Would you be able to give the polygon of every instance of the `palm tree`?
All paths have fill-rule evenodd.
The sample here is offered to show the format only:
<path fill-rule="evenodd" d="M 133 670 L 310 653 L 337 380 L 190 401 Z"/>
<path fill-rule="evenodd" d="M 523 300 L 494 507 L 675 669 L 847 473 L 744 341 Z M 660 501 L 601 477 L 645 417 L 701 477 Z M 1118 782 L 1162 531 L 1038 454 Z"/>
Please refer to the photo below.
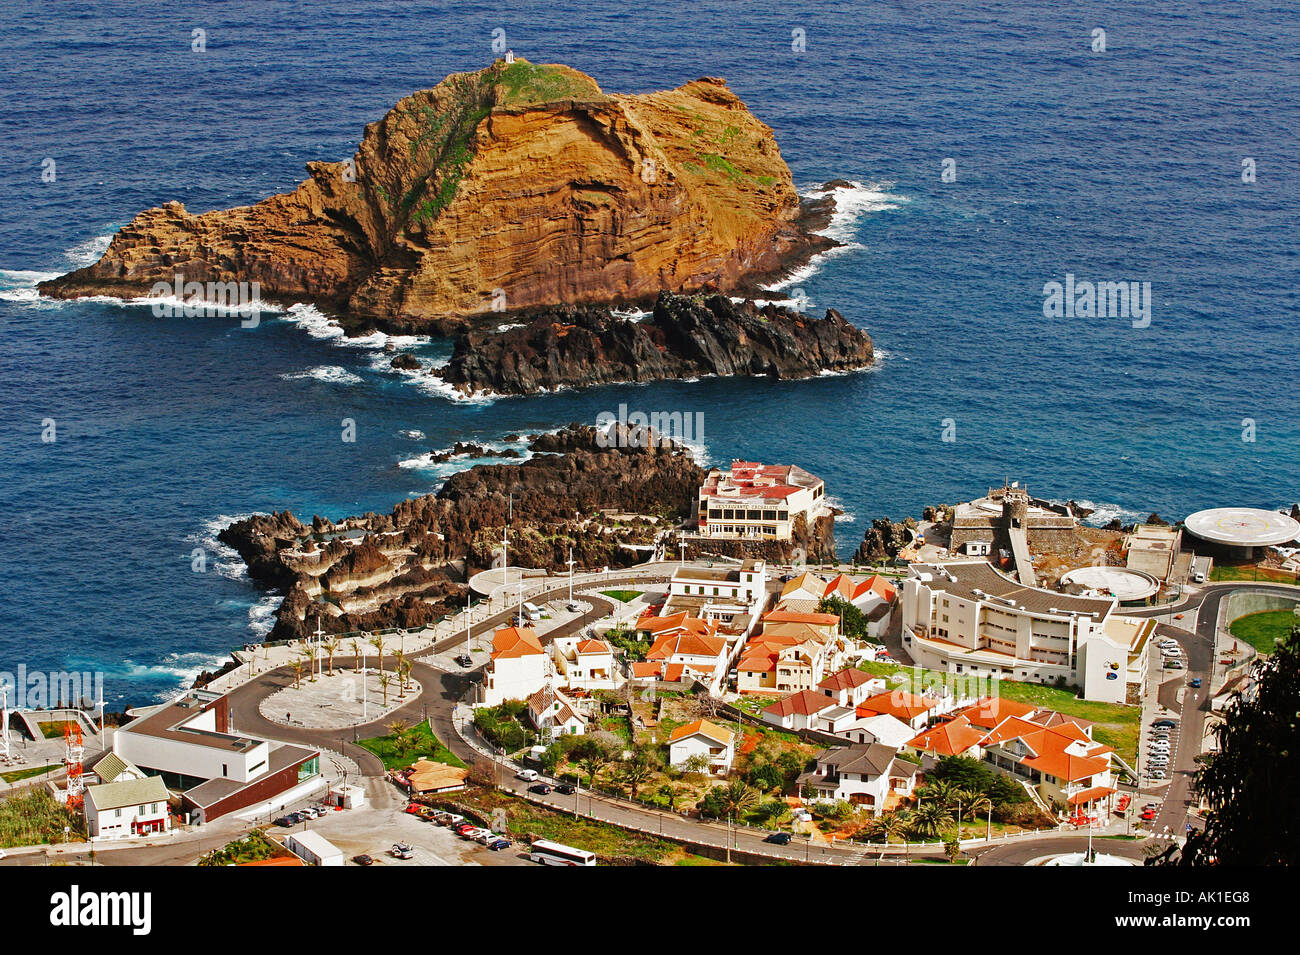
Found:
<path fill-rule="evenodd" d="M 354 657 L 354 669 L 360 670 L 361 665 L 361 648 L 359 639 L 355 637 L 350 640 Z"/>
<path fill-rule="evenodd" d="M 333 660 L 340 646 L 340 640 L 335 636 L 331 636 L 329 640 L 323 642 L 321 646 L 328 656 L 328 661 L 329 675 L 333 676 Z"/>
<path fill-rule="evenodd" d="M 632 758 L 622 763 L 618 775 L 619 782 L 628 787 L 631 799 L 636 800 L 640 786 L 654 774 L 654 767 L 647 758 L 637 751 Z"/>
<path fill-rule="evenodd" d="M 898 838 L 903 839 L 905 846 L 905 856 L 910 857 L 910 851 L 907 846 L 906 836 L 911 825 L 911 813 L 905 809 L 900 809 L 882 816 L 877 820 L 874 827 L 875 831 L 881 835 L 884 843 L 888 843 L 891 839 Z"/>
<path fill-rule="evenodd" d="M 581 769 L 589 775 L 589 788 L 593 788 L 595 776 L 604 768 L 608 761 L 607 755 L 602 751 L 593 748 L 590 752 L 583 755 L 578 764 Z"/>
<path fill-rule="evenodd" d="M 962 794 L 961 804 L 962 813 L 974 822 L 981 816 L 989 812 L 993 807 L 992 801 L 986 796 L 976 791 L 967 791 Z M 986 838 L 990 835 L 987 831 Z"/>
<path fill-rule="evenodd" d="M 680 793 L 678 787 L 665 783 L 658 788 L 657 795 L 666 800 L 670 812 L 676 812 L 676 803 Z"/>
<path fill-rule="evenodd" d="M 385 644 L 382 634 L 375 634 L 370 638 L 369 643 L 377 649 L 378 661 L 378 669 L 383 672 L 383 665 Z"/>
<path fill-rule="evenodd" d="M 386 727 L 391 735 L 400 743 L 401 737 L 408 731 L 409 727 L 405 720 L 399 719 L 395 719 L 387 724 Z"/>
<path fill-rule="evenodd" d="M 737 779 L 732 781 L 724 786 L 720 795 L 722 805 L 733 818 L 739 819 L 741 815 L 748 812 L 757 806 L 761 798 L 759 791 L 741 780 Z"/>
<path fill-rule="evenodd" d="M 301 659 L 295 659 L 290 661 L 289 665 L 293 670 L 295 679 L 294 684 L 295 689 L 299 688 L 302 671 L 306 663 Z"/>
<path fill-rule="evenodd" d="M 936 836 L 945 828 L 953 823 L 953 813 L 937 800 L 930 800 L 919 805 L 911 816 L 911 830 L 918 835 L 927 836 Z"/>
<path fill-rule="evenodd" d="M 928 784 L 918 795 L 918 799 L 923 799 L 934 802 L 946 809 L 951 808 L 958 800 L 960 791 L 954 784 L 945 780 L 940 780 Z"/>
<path fill-rule="evenodd" d="M 307 664 L 309 669 L 309 678 L 313 683 L 315 680 L 315 662 L 318 656 L 318 651 L 316 646 L 312 643 L 308 643 L 299 651 Z"/>
<path fill-rule="evenodd" d="M 388 688 L 392 681 L 392 677 L 385 671 L 381 670 L 378 677 L 378 681 L 381 687 L 383 695 L 383 705 L 386 709 L 387 703 L 387 696 Z"/>

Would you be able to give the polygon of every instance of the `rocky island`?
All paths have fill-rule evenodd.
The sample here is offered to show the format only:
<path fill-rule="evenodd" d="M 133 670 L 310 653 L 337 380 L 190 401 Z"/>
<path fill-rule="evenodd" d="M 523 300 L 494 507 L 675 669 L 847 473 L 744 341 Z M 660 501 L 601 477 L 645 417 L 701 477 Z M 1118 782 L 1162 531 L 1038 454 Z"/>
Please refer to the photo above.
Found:
<path fill-rule="evenodd" d="M 872 339 L 832 309 L 819 319 L 769 304 L 759 309 L 751 302 L 737 303 L 722 295 L 691 298 L 661 292 L 650 316 L 641 321 L 612 315 L 608 310 L 589 306 L 563 306 L 537 310 L 526 324 L 489 331 L 467 331 L 457 336 L 451 361 L 438 375 L 465 393 L 528 394 L 556 388 L 712 376 L 763 376 L 781 379 L 804 378 L 830 371 L 844 371 L 868 367 L 873 361 Z"/>
<path fill-rule="evenodd" d="M 193 214 L 177 201 L 140 213 L 116 234 L 99 262 L 40 285 L 47 296 L 146 295 L 157 282 L 257 282 L 262 300 L 287 302 L 309 300 L 334 311 L 349 334 L 374 329 L 449 333 L 480 320 L 541 306 L 649 303 L 660 292 L 752 292 L 760 280 L 787 271 L 837 243 L 815 231 L 828 221 L 833 199 L 801 201 L 772 133 L 719 78 L 702 78 L 672 90 L 635 95 L 605 94 L 591 77 L 565 66 L 498 61 L 483 70 L 450 75 L 433 88 L 409 95 L 366 129 L 353 159 L 308 164 L 309 177 L 293 191 L 244 207 Z M 741 356 L 737 361 L 771 367 L 770 357 Z"/>

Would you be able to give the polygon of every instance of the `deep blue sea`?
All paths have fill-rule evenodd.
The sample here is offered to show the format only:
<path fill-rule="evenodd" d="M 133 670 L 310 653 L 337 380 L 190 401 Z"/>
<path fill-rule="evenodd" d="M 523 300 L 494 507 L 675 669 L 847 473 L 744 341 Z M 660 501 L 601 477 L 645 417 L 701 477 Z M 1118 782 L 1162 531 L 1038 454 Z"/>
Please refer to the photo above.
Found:
<path fill-rule="evenodd" d="M 1044 497 L 1092 500 L 1102 516 L 1183 515 L 1209 505 L 1281 506 L 1300 498 L 1300 358 L 1297 353 L 1300 156 L 1300 21 L 1293 3 L 1237 1 L 1148 3 L 672 2 L 353 3 L 9 3 L 0 11 L 0 479 L 0 669 L 104 670 L 109 706 L 151 700 L 265 631 L 273 608 L 212 536 L 228 518 L 273 508 L 337 518 L 435 489 L 446 472 L 419 466 L 419 454 L 462 440 L 492 441 L 628 408 L 705 413 L 701 454 L 799 463 L 824 478 L 850 518 L 837 525 L 842 553 L 851 553 L 868 521 L 974 495 L 1010 476 Z M 234 318 L 157 319 L 148 308 L 109 301 L 44 302 L 32 284 L 95 259 L 111 233 L 141 209 L 179 199 L 193 212 L 250 203 L 299 183 L 307 161 L 351 156 L 363 129 L 410 91 L 491 62 L 494 28 L 518 55 L 586 70 L 608 91 L 642 92 L 721 75 L 774 132 L 801 189 L 840 177 L 861 184 L 835 230 L 851 246 L 795 281 L 817 310 L 833 306 L 871 333 L 883 358 L 872 372 L 793 383 L 705 380 L 460 404 L 384 368 L 381 342 L 342 344 L 310 307 L 243 329 Z M 1150 326 L 1119 318 L 1044 318 L 1043 285 L 1070 273 L 1079 279 L 1151 282 Z M 448 353 L 446 342 L 398 342 L 426 356 Z M 355 444 L 340 441 L 342 418 L 358 422 Z M 205 30 L 206 50 L 192 51 L 193 30 Z M 195 547 L 208 556 L 203 572 L 191 569 Z M 1243 160 L 1254 160 L 1255 182 L 1243 182 Z"/>

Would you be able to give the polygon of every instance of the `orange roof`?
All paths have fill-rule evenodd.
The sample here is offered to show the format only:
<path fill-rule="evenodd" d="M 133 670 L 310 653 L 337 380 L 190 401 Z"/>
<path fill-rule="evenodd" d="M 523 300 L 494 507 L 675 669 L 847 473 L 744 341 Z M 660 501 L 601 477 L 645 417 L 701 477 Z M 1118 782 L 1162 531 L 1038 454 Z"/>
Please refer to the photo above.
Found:
<path fill-rule="evenodd" d="M 909 722 L 916 717 L 928 712 L 939 703 L 935 699 L 916 695 L 899 690 L 894 690 L 875 695 L 863 701 L 857 708 L 857 715 L 863 717 L 882 714 L 894 716 L 905 722 Z"/>
<path fill-rule="evenodd" d="M 853 593 L 853 599 L 857 599 L 868 592 L 872 592 L 886 601 L 892 601 L 896 593 L 896 588 L 890 581 L 880 575 L 872 575 L 857 586 Z"/>
<path fill-rule="evenodd" d="M 866 672 L 853 668 L 847 668 L 837 672 L 826 678 L 818 685 L 820 689 L 839 690 L 852 689 L 870 682 L 872 676 Z"/>
<path fill-rule="evenodd" d="M 610 652 L 610 647 L 606 642 L 599 640 L 589 639 L 581 642 L 577 645 L 577 653 L 582 654 L 601 654 Z"/>
<path fill-rule="evenodd" d="M 1084 779 L 1107 770 L 1111 764 L 1108 755 L 1114 749 L 1093 742 L 1076 724 L 1069 722 L 1050 727 L 1045 727 L 1017 717 L 1008 717 L 981 740 L 981 745 L 1003 744 L 1019 738 L 1030 751 L 1030 755 L 1021 759 L 1021 764 L 1067 781 Z M 1084 752 L 1068 751 L 1077 744 L 1083 744 Z"/>
<path fill-rule="evenodd" d="M 802 690 L 794 693 L 765 707 L 763 712 L 779 716 L 785 716 L 797 714 L 807 716 L 838 705 L 833 698 L 808 690 Z"/>
<path fill-rule="evenodd" d="M 296 856 L 291 855 L 289 856 L 279 856 L 266 859 L 239 863 L 237 865 L 243 867 L 288 866 L 305 866 L 304 862 Z"/>
<path fill-rule="evenodd" d="M 1036 708 L 1030 705 L 998 697 L 983 697 L 972 704 L 957 711 L 953 716 L 965 716 L 973 725 L 989 729 L 995 727 L 1004 719 L 1008 717 L 1027 718 L 1036 712 Z"/>
<path fill-rule="evenodd" d="M 852 599 L 854 588 L 854 581 L 846 575 L 840 574 L 831 580 L 827 585 L 822 598 L 828 598 L 833 595 L 837 595 L 847 601 Z"/>
<path fill-rule="evenodd" d="M 493 660 L 501 658 L 516 658 L 544 653 L 539 639 L 531 628 L 507 627 L 496 631 L 493 637 L 493 650 L 491 656 Z"/>
<path fill-rule="evenodd" d="M 1104 798 L 1109 795 L 1115 793 L 1117 789 L 1102 786 L 1104 787 L 1093 787 L 1082 790 L 1070 796 L 1066 802 L 1070 805 L 1079 805 L 1089 803 Z"/>
<path fill-rule="evenodd" d="M 635 678 L 641 678 L 659 676 L 662 665 L 659 661 L 638 661 L 632 663 L 631 670 L 631 675 Z"/>
<path fill-rule="evenodd" d="M 709 635 L 703 635 L 681 631 L 674 631 L 657 637 L 647 655 L 647 660 L 666 660 L 679 654 L 712 658 L 718 657 L 726 647 L 726 638 Z"/>
<path fill-rule="evenodd" d="M 693 617 L 686 610 L 676 614 L 665 616 L 643 616 L 637 620 L 637 629 L 650 632 L 653 636 L 678 630 L 703 635 L 710 635 L 716 631 L 717 623 L 707 622 L 697 617 Z"/>
<path fill-rule="evenodd" d="M 972 726 L 966 718 L 961 716 L 928 729 L 907 742 L 907 746 L 939 756 L 954 756 L 962 754 L 980 742 L 985 735 L 983 731 Z"/>
<path fill-rule="evenodd" d="M 775 670 L 777 658 L 776 654 L 765 650 L 760 650 L 753 652 L 747 650 L 741 657 L 736 666 L 737 672 L 769 672 Z"/>
<path fill-rule="evenodd" d="M 669 737 L 669 744 L 694 735 L 703 735 L 725 746 L 731 744 L 735 736 L 732 732 L 710 721 L 702 719 L 698 719 L 675 729 Z"/>
<path fill-rule="evenodd" d="M 839 624 L 839 617 L 834 614 L 826 613 L 801 613 L 785 610 L 773 610 L 763 615 L 762 620 L 777 623 L 785 622 L 790 623 L 801 623 L 833 626 Z"/>

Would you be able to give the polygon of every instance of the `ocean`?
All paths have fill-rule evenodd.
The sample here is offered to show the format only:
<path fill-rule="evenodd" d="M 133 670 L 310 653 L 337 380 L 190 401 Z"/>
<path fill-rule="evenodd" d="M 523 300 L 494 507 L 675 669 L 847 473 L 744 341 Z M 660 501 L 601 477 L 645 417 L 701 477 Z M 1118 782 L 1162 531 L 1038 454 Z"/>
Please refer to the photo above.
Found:
<path fill-rule="evenodd" d="M 872 517 L 916 515 L 925 505 L 970 498 L 1011 477 L 1042 497 L 1091 502 L 1096 520 L 1177 517 L 1210 505 L 1284 506 L 1296 501 L 1300 435 L 1297 340 L 1300 22 L 1286 3 L 805 3 L 718 0 L 686 3 L 210 3 L 8 3 L 0 15 L 0 147 L 7 187 L 0 209 L 0 554 L 0 671 L 102 671 L 109 708 L 159 699 L 269 629 L 277 597 L 262 595 L 213 534 L 233 517 L 277 508 L 338 518 L 430 491 L 463 463 L 431 465 L 421 456 L 459 440 L 491 444 L 628 409 L 704 414 L 695 449 L 702 459 L 798 463 L 824 479 L 844 514 L 836 527 L 841 556 L 852 554 Z M 363 129 L 410 91 L 491 62 L 496 29 L 518 56 L 581 68 L 609 91 L 642 92 L 721 75 L 774 133 L 801 189 L 849 179 L 833 234 L 847 244 L 772 293 L 835 309 L 872 334 L 881 359 L 871 371 L 799 382 L 700 380 L 480 401 L 454 400 L 435 384 L 388 370 L 383 337 L 346 342 L 309 301 L 243 329 L 235 317 L 157 318 L 149 308 L 113 300 L 41 301 L 34 282 L 91 262 L 136 211 L 177 199 L 194 212 L 253 202 L 299 183 L 307 161 L 351 156 Z M 1044 316 L 1045 284 L 1131 282 L 1150 293 L 1148 316 Z M 434 359 L 450 354 L 448 342 L 405 337 L 391 344 Z M 356 442 L 340 441 L 344 418 L 356 421 Z"/>

